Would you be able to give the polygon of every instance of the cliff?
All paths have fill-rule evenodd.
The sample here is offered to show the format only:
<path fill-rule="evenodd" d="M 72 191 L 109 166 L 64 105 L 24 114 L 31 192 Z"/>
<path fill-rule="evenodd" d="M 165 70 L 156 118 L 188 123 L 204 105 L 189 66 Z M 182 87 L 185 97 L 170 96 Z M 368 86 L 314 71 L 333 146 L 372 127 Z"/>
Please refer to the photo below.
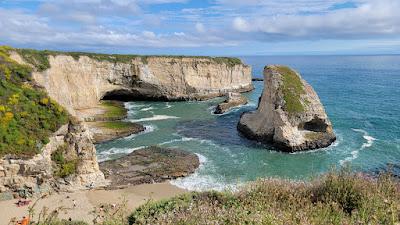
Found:
<path fill-rule="evenodd" d="M 246 137 L 262 142 L 272 144 L 279 150 L 290 152 L 321 148 L 326 147 L 336 140 L 331 123 L 327 116 L 318 96 L 311 86 L 295 71 L 285 66 L 274 65 L 265 67 L 264 72 L 264 89 L 256 111 L 243 114 L 238 125 L 238 130 L 242 132 Z"/>
<path fill-rule="evenodd" d="M 49 138 L 49 143 L 44 146 L 41 152 L 30 159 L 21 159 L 17 157 L 7 156 L 0 159 L 0 199 L 13 198 L 13 193 L 17 192 L 21 196 L 27 196 L 46 193 L 55 190 L 71 191 L 76 190 L 85 189 L 92 185 L 97 187 L 109 184 L 105 179 L 104 175 L 100 170 L 97 162 L 96 151 L 91 135 L 86 127 L 82 122 L 72 119 L 69 124 L 62 127 Z"/>
<path fill-rule="evenodd" d="M 110 55 L 79 53 L 68 53 L 26 50 L 16 50 L 12 52 L 11 57 L 18 62 L 32 65 L 37 69 L 33 73 L 33 78 L 37 83 L 45 88 L 51 97 L 67 109 L 71 114 L 76 115 L 76 110 L 91 108 L 95 107 L 101 99 L 112 99 L 129 100 L 142 99 L 165 100 L 193 100 L 205 99 L 225 95 L 228 91 L 242 92 L 253 89 L 251 78 L 251 68 L 241 63 L 239 59 L 228 58 L 161 56 L 146 56 Z"/>

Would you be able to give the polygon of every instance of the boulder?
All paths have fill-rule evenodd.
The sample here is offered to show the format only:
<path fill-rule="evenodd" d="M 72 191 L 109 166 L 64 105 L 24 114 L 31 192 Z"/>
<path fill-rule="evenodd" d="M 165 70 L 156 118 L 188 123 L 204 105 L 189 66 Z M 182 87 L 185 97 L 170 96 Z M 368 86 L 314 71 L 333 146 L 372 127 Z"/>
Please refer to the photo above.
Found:
<path fill-rule="evenodd" d="M 243 96 L 239 93 L 229 92 L 227 95 L 227 96 L 225 101 L 217 105 L 217 106 L 214 112 L 216 114 L 222 114 L 232 109 L 233 108 L 238 106 L 247 104 L 248 101 L 247 101 L 246 97 Z"/>
<path fill-rule="evenodd" d="M 238 125 L 238 130 L 246 137 L 264 143 L 272 144 L 278 150 L 286 152 L 292 152 L 322 148 L 327 147 L 336 140 L 331 123 L 327 116 L 318 96 L 311 86 L 307 82 L 301 78 L 300 74 L 288 67 L 279 65 L 271 65 L 264 68 L 264 89 L 256 111 L 245 113 L 242 115 Z"/>

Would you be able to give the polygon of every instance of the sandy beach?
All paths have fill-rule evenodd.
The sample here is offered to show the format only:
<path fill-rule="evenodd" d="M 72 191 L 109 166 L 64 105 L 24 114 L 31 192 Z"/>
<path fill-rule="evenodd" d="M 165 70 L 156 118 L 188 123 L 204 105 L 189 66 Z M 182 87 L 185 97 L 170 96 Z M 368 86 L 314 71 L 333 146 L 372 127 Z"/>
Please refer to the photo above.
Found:
<path fill-rule="evenodd" d="M 95 207 L 104 204 L 117 204 L 126 199 L 128 208 L 128 209 L 132 210 L 149 200 L 159 200 L 175 196 L 187 191 L 174 186 L 169 183 L 159 183 L 155 184 L 145 184 L 134 186 L 128 188 L 115 190 L 95 190 L 81 191 L 70 193 L 55 193 L 46 197 L 46 198 L 39 200 L 35 208 L 35 216 L 37 216 L 39 212 L 44 207 L 49 207 L 49 212 L 60 207 L 68 208 L 65 212 L 61 212 L 59 217 L 65 219 L 71 218 L 75 220 L 85 221 L 91 224 L 94 217 L 91 213 Z M 0 224 L 8 224 L 12 217 L 19 219 L 28 214 L 28 206 L 18 207 L 15 204 L 18 200 L 10 200 L 6 201 L 0 201 Z M 76 203 L 76 207 L 73 207 L 73 199 Z M 31 199 L 33 203 L 37 199 Z"/>

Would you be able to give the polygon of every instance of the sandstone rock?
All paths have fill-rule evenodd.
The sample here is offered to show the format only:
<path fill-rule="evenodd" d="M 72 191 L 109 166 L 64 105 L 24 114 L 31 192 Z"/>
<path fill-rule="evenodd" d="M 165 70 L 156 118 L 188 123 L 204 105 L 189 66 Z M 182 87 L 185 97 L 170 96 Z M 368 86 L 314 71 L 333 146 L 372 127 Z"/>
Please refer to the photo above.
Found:
<path fill-rule="evenodd" d="M 50 68 L 42 72 L 34 72 L 33 77 L 36 82 L 45 88 L 50 97 L 66 108 L 73 115 L 77 115 L 76 110 L 91 108 L 96 106 L 103 97 L 112 96 L 123 99 L 145 98 L 170 100 L 203 99 L 226 95 L 225 94 L 230 91 L 242 92 L 252 90 L 251 73 L 251 68 L 243 64 L 229 65 L 222 62 L 216 62 L 210 58 L 192 57 L 147 57 L 146 63 L 139 57 L 129 62 L 117 62 L 99 61 L 83 55 L 77 60 L 70 56 L 61 54 L 49 57 Z M 10 57 L 21 63 L 25 63 L 15 51 Z"/>
<path fill-rule="evenodd" d="M 67 144 L 66 158 L 68 158 L 71 160 L 77 160 L 77 166 L 76 170 L 75 179 L 69 184 L 76 189 L 80 189 L 86 187 L 90 185 L 101 186 L 105 185 L 106 181 L 103 174 L 100 170 L 97 160 L 96 151 L 91 134 L 84 123 L 76 118 L 70 120 L 71 121 L 68 127 L 68 133 L 65 137 L 65 141 Z"/>
<path fill-rule="evenodd" d="M 239 93 L 237 93 L 229 92 L 225 101 L 217 105 L 217 106 L 214 112 L 216 114 L 222 114 L 232 109 L 233 108 L 238 106 L 247 104 L 248 101 L 247 101 L 246 97 L 243 96 Z"/>
<path fill-rule="evenodd" d="M 264 90 L 259 102 L 258 107 L 256 111 L 243 114 L 238 125 L 238 130 L 247 137 L 261 142 L 273 144 L 279 150 L 288 152 L 292 152 L 326 147 L 336 140 L 331 124 L 319 99 L 316 93 L 310 85 L 305 81 L 301 77 L 298 73 L 288 67 L 277 65 L 267 66 L 264 70 Z"/>

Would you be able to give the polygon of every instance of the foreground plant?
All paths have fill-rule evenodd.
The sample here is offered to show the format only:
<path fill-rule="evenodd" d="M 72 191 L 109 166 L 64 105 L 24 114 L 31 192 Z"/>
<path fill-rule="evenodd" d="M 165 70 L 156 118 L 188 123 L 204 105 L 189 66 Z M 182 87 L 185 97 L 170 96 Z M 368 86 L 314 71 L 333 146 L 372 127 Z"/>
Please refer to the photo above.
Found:
<path fill-rule="evenodd" d="M 296 182 L 276 179 L 260 180 L 248 185 L 238 192 L 205 192 L 201 193 L 195 192 L 187 194 L 164 201 L 156 202 L 150 202 L 140 207 L 128 217 L 130 224 L 398 224 L 400 220 L 400 201 L 399 184 L 387 175 L 383 175 L 378 178 L 369 178 L 359 174 L 342 171 L 341 172 L 331 173 L 311 182 Z"/>

